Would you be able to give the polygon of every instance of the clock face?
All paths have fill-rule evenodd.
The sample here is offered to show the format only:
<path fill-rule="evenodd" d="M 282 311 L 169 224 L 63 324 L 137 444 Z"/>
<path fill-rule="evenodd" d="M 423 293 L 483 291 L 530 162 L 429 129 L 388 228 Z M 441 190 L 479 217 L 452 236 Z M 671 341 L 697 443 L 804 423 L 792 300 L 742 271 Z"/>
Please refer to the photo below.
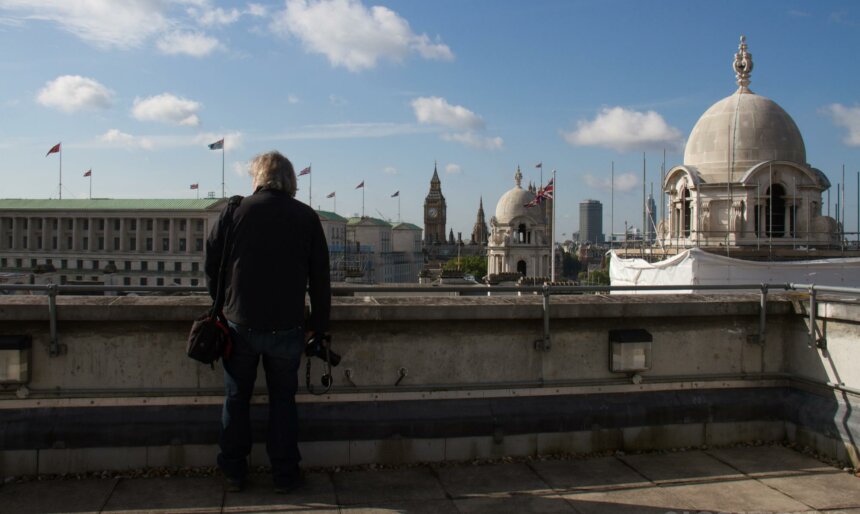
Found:
<path fill-rule="evenodd" d="M 428 213 L 429 217 L 434 218 L 436 218 L 438 214 L 438 210 L 434 207 L 431 207 L 428 211 Z"/>

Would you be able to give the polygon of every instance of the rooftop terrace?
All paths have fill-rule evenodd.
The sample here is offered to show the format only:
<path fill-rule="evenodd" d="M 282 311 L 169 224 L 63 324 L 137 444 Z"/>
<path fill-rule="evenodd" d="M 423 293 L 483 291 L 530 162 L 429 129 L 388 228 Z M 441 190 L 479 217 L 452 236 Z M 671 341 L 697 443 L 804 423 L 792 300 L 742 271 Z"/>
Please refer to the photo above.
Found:
<path fill-rule="evenodd" d="M 807 447 L 844 467 L 856 467 L 858 426 L 860 301 L 839 291 L 756 289 L 718 294 L 611 295 L 553 294 L 573 290 L 548 288 L 494 289 L 505 296 L 449 296 L 477 288 L 428 288 L 440 296 L 428 296 L 424 289 L 359 287 L 337 290 L 332 314 L 334 349 L 343 356 L 331 390 L 318 395 L 305 388 L 299 394 L 303 464 L 313 471 L 309 487 L 295 496 L 275 497 L 261 475 L 243 495 L 224 495 L 213 477 L 134 478 L 14 482 L 0 487 L 0 506 L 28 504 L 41 513 L 81 501 L 81 510 L 248 511 L 272 510 L 359 511 L 361 506 L 383 506 L 403 512 L 559 512 L 776 511 L 799 511 L 859 508 L 857 482 L 851 475 L 778 445 Z M 213 466 L 222 391 L 221 372 L 192 362 L 182 354 L 189 322 L 209 305 L 204 297 L 89 297 L 41 295 L 0 297 L 0 336 L 23 335 L 32 338 L 28 382 L 0 386 L 0 475 L 8 477 L 108 472 L 125 476 L 137 469 L 177 469 Z M 265 390 L 261 383 L 252 408 L 256 444 L 250 464 L 264 467 Z M 319 394 L 322 363 L 314 360 L 310 383 Z M 476 467 L 461 463 L 489 459 L 495 464 Z M 589 455 L 593 458 L 550 458 L 546 455 Z M 695 451 L 660 453 L 681 446 Z"/>

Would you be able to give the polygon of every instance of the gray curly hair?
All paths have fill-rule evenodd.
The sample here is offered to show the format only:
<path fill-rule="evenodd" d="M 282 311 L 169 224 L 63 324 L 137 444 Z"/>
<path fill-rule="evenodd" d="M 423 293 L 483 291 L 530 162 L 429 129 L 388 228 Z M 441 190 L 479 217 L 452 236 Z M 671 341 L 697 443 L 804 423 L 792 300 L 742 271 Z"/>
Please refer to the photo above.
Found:
<path fill-rule="evenodd" d="M 249 167 L 249 172 L 254 182 L 254 188 L 273 189 L 287 192 L 291 197 L 295 197 L 297 187 L 295 171 L 291 162 L 278 151 L 272 151 L 255 156 L 251 161 Z"/>

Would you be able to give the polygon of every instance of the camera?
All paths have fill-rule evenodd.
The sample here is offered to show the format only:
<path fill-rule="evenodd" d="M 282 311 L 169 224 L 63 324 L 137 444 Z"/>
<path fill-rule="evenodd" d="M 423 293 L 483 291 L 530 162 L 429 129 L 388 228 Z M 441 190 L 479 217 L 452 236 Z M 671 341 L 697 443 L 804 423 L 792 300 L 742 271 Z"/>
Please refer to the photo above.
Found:
<path fill-rule="evenodd" d="M 309 357 L 317 357 L 324 361 L 328 361 L 333 367 L 338 365 L 341 360 L 341 356 L 331 350 L 331 335 L 327 334 L 323 335 L 315 333 L 307 343 L 305 349 L 305 355 Z"/>

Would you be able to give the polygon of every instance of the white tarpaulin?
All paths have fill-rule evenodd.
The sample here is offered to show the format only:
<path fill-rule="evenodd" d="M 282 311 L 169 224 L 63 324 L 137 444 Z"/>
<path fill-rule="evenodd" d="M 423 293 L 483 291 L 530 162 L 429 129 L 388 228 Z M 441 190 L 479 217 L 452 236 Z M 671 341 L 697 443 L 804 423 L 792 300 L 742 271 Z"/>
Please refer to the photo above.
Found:
<path fill-rule="evenodd" d="M 822 285 L 856 287 L 860 286 L 860 258 L 850 258 L 776 262 L 770 261 L 751 261 L 727 257 L 706 252 L 694 247 L 668 259 L 653 263 L 638 258 L 630 259 L 621 258 L 612 250 L 609 271 L 611 286 L 678 285 L 698 285 L 812 283 Z M 680 291 L 666 291 L 666 293 L 676 293 Z M 693 292 L 689 290 L 680 292 Z"/>

